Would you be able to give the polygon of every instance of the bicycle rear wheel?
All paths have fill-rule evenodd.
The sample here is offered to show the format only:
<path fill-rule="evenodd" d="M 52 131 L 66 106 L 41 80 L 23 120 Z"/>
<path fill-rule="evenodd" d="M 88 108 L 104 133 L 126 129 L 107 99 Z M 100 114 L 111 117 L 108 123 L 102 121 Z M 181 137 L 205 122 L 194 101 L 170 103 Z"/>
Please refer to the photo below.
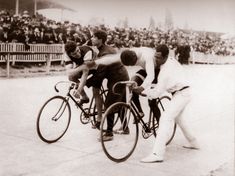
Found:
<path fill-rule="evenodd" d="M 136 119 L 136 117 L 134 113 L 132 108 L 127 104 L 122 102 L 117 102 L 109 107 L 106 111 L 103 118 L 102 117 L 101 126 L 101 130 L 100 128 L 101 134 L 100 139 L 104 152 L 109 159 L 115 162 L 122 162 L 128 159 L 134 151 L 135 148 L 138 140 L 138 136 L 139 132 L 138 125 L 137 123 L 133 123 Z M 109 128 L 108 128 L 107 124 L 112 122 L 109 121 L 113 119 L 113 140 L 111 141 L 105 141 L 104 138 L 105 133 L 107 133 Z"/>
<path fill-rule="evenodd" d="M 162 112 L 167 108 L 167 104 L 170 102 L 171 98 L 167 96 L 164 96 L 160 98 L 157 102 L 157 104 L 162 114 Z M 173 123 L 171 127 L 171 131 L 169 133 L 168 139 L 166 143 L 166 145 L 170 144 L 174 137 L 176 131 L 176 127 L 177 127 L 176 123 Z M 153 119 L 153 128 L 154 128 L 153 132 L 155 137 L 157 137 L 157 131 L 159 127 L 159 125 L 155 116 Z"/>
<path fill-rule="evenodd" d="M 41 108 L 38 115 L 37 120 L 37 133 L 41 140 L 47 143 L 53 143 L 59 140 L 66 132 L 69 126 L 71 118 L 71 109 L 67 99 L 61 96 L 54 96 L 45 102 L 43 106 Z"/>

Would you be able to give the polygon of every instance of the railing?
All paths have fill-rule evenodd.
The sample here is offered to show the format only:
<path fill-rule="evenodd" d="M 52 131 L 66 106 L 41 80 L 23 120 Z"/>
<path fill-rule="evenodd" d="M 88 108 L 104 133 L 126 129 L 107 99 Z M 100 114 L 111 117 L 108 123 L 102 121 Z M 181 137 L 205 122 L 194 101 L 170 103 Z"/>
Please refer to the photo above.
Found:
<path fill-rule="evenodd" d="M 206 54 L 199 52 L 192 51 L 190 54 L 190 57 L 188 62 L 194 64 L 235 64 L 235 56 L 224 56 L 212 54 Z M 170 50 L 170 51 L 169 55 L 173 57 L 174 57 L 174 50 Z"/>
<path fill-rule="evenodd" d="M 44 44 L 30 44 L 28 50 L 25 49 L 25 45 L 24 44 L 14 43 L 0 43 L 0 62 L 5 62 L 7 66 L 7 77 L 11 76 L 10 75 L 10 64 L 14 65 L 17 62 L 45 62 L 47 67 L 46 68 L 46 72 L 49 73 L 51 62 L 58 61 L 63 61 L 64 49 L 64 45 L 62 44 L 48 44 L 50 45 Z"/>
<path fill-rule="evenodd" d="M 198 52 L 191 52 L 191 56 L 189 60 L 189 62 L 195 64 L 195 63 L 208 64 L 235 64 L 235 56 L 224 56 L 212 54 L 206 54 Z"/>

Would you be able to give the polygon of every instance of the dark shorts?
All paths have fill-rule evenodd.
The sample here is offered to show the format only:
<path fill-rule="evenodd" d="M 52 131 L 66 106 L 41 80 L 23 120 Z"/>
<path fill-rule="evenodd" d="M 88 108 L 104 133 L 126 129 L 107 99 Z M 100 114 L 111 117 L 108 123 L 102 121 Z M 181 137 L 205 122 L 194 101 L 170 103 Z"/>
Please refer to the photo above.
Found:
<path fill-rule="evenodd" d="M 91 87 L 97 88 L 101 88 L 103 81 L 105 78 L 106 71 L 106 67 L 101 65 L 99 66 L 98 66 L 97 70 L 95 70 L 91 71 L 92 77 L 91 77 L 87 80 L 86 85 L 88 88 Z"/>
<path fill-rule="evenodd" d="M 129 80 L 129 76 L 127 71 L 125 67 L 123 65 L 119 64 L 114 64 L 107 66 L 103 65 L 99 65 L 97 69 L 93 72 L 93 76 L 87 80 L 86 86 L 88 87 L 101 88 L 102 84 L 104 79 L 107 79 L 107 86 L 108 90 L 107 97 L 105 101 L 105 108 L 107 108 L 111 105 L 116 102 L 125 101 L 125 87 L 124 85 L 120 86 L 118 86 L 115 90 L 116 93 L 113 92 L 113 87 L 117 82 L 121 81 L 125 81 Z"/>
<path fill-rule="evenodd" d="M 70 74 L 68 77 L 69 80 L 77 83 L 78 82 L 79 82 L 80 77 L 81 79 L 82 73 L 83 72 L 81 72 L 74 74 Z"/>
<path fill-rule="evenodd" d="M 127 71 L 125 67 L 123 66 L 121 66 L 112 70 L 110 69 L 107 70 L 107 74 L 106 77 L 108 81 L 107 85 L 108 89 L 108 92 L 107 97 L 105 103 L 105 108 L 107 108 L 114 103 L 119 102 L 123 102 L 125 101 L 125 97 L 126 93 L 125 85 L 118 85 L 115 89 L 113 93 L 113 87 L 117 82 L 121 81 L 125 81 L 129 80 L 129 76 Z M 111 66 L 110 68 L 112 68 Z"/>

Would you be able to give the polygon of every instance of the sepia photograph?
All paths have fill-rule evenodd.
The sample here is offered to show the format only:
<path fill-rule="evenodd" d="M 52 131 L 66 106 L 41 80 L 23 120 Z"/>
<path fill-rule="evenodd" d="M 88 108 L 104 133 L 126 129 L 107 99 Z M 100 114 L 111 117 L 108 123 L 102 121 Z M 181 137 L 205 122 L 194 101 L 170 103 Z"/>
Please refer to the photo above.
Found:
<path fill-rule="evenodd" d="M 235 120 L 235 0 L 229 0 L 0 0 L 0 159 L 0 176 L 118 176 L 176 176 L 235 176 Z"/>

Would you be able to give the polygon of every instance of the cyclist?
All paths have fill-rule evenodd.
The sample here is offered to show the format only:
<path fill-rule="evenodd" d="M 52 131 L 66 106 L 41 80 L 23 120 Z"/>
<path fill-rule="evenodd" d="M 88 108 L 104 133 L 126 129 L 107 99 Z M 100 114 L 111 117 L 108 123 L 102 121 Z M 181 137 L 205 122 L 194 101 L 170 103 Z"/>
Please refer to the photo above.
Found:
<path fill-rule="evenodd" d="M 85 79 L 87 87 L 93 87 L 93 93 L 96 98 L 96 103 L 99 114 L 97 121 L 96 127 L 99 128 L 102 115 L 102 106 L 103 102 L 100 98 L 99 91 L 104 79 L 107 79 L 107 85 L 108 91 L 106 99 L 104 103 L 105 109 L 106 109 L 111 105 L 116 102 L 125 101 L 125 86 L 120 86 L 117 91 L 121 94 L 116 94 L 111 90 L 114 84 L 120 81 L 125 81 L 129 80 L 128 73 L 126 69 L 120 61 L 120 56 L 113 47 L 106 45 L 105 43 L 107 39 L 107 35 L 105 31 L 101 30 L 98 30 L 93 33 L 92 44 L 97 47 L 98 51 L 99 51 L 97 59 L 91 62 L 89 62 L 75 69 L 79 72 L 79 71 L 88 72 L 92 70 L 93 76 L 87 80 Z M 113 117 L 108 117 L 108 124 L 107 131 L 103 137 L 103 141 L 109 141 L 113 139 Z"/>
<path fill-rule="evenodd" d="M 156 67 L 155 54 L 155 50 L 151 48 L 143 47 L 139 47 L 141 48 L 133 48 L 122 51 L 120 58 L 122 63 L 127 66 L 140 66 L 140 70 L 136 72 L 135 76 L 133 76 L 132 80 L 136 81 L 138 87 L 134 88 L 133 91 L 133 101 L 138 109 L 141 116 L 142 118 L 144 115 L 139 99 L 139 95 L 142 91 L 153 83 L 157 84 L 157 77 L 159 72 L 159 68 Z M 160 115 L 160 111 L 158 107 L 157 105 L 156 107 L 156 101 L 155 99 L 153 100 L 149 100 L 149 105 L 152 110 L 154 115 L 157 119 L 157 121 L 159 121 Z"/>
<path fill-rule="evenodd" d="M 77 46 L 76 42 L 72 41 L 68 41 L 65 45 L 65 50 L 67 58 L 66 56 L 65 59 L 65 65 L 68 75 L 69 80 L 75 82 L 77 82 L 79 85 L 76 92 L 75 91 L 74 95 L 76 98 L 80 98 L 80 104 L 87 103 L 89 102 L 89 99 L 86 93 L 83 88 L 84 86 L 84 79 L 86 79 L 88 73 L 84 71 L 83 72 L 79 72 L 75 69 L 86 62 L 90 61 L 94 59 L 96 55 L 92 48 L 88 46 Z M 81 78 L 81 81 L 78 80 Z M 81 99 L 80 97 L 81 94 Z"/>
<path fill-rule="evenodd" d="M 185 74 L 183 68 L 179 62 L 175 59 L 168 57 L 169 53 L 169 49 L 165 44 L 157 46 L 155 55 L 156 59 L 157 65 L 160 69 L 158 77 L 158 81 L 157 85 L 153 88 L 149 87 L 142 92 L 147 95 L 151 99 L 159 97 L 163 92 L 167 91 L 173 95 L 168 107 L 161 115 L 160 124 L 158 131 L 158 137 L 156 138 L 152 153 L 140 161 L 145 163 L 156 162 L 162 162 L 164 159 L 166 144 L 171 124 L 175 121 L 179 126 L 181 128 L 184 135 L 189 142 L 189 145 L 184 147 L 192 149 L 199 149 L 198 143 L 195 137 L 191 133 L 185 122 L 181 116 L 182 113 L 188 104 L 191 98 L 191 90 L 190 85 L 186 78 L 185 79 Z"/>

